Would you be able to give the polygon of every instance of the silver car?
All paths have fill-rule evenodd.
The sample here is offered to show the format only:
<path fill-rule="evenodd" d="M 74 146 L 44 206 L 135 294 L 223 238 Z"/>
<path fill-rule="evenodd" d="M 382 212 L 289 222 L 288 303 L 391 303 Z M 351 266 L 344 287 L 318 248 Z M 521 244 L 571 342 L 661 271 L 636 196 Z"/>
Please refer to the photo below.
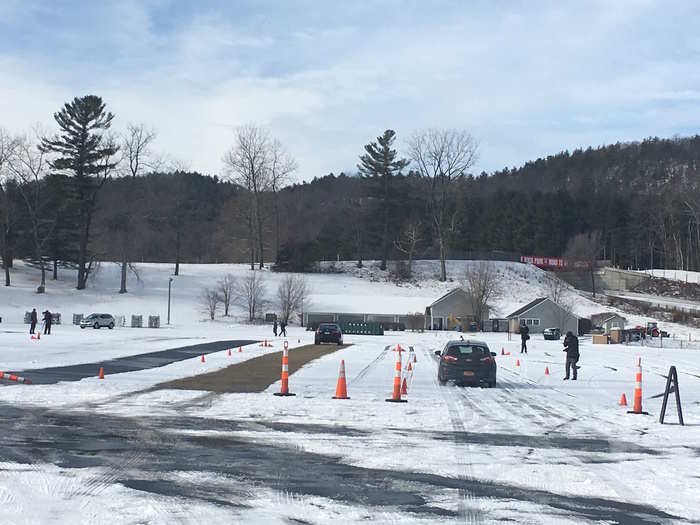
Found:
<path fill-rule="evenodd" d="M 102 314 L 94 313 L 82 319 L 79 326 L 83 329 L 90 326 L 94 328 L 94 329 L 98 329 L 102 327 L 106 327 L 110 329 L 113 329 L 115 325 L 115 321 L 114 317 L 110 314 Z"/>

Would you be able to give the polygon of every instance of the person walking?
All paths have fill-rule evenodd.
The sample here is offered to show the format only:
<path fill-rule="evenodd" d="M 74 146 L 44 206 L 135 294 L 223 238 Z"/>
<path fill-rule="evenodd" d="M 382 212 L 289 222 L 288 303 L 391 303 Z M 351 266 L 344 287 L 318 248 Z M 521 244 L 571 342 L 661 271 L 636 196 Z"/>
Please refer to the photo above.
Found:
<path fill-rule="evenodd" d="M 278 326 L 276 317 L 273 322 L 273 333 L 275 337 L 277 336 L 277 332 Z"/>
<path fill-rule="evenodd" d="M 51 335 L 52 316 L 50 311 L 46 310 L 43 314 L 44 328 L 44 335 Z"/>
<path fill-rule="evenodd" d="M 38 315 L 35 307 L 33 309 L 30 315 L 30 334 L 34 334 L 35 333 L 35 329 L 38 321 Z"/>
<path fill-rule="evenodd" d="M 530 338 L 529 333 L 529 327 L 525 324 L 525 320 L 521 320 L 520 330 L 521 340 L 521 353 L 527 353 L 527 340 Z"/>
<path fill-rule="evenodd" d="M 579 342 L 577 337 L 570 331 L 568 331 L 564 340 L 564 352 L 566 352 L 566 373 L 564 380 L 570 379 L 570 370 L 573 370 L 571 380 L 577 380 L 577 372 L 578 368 L 577 363 L 580 357 L 579 350 Z"/>
<path fill-rule="evenodd" d="M 287 325 L 286 321 L 282 320 L 280 324 L 280 336 L 288 337 L 287 336 L 286 327 Z"/>

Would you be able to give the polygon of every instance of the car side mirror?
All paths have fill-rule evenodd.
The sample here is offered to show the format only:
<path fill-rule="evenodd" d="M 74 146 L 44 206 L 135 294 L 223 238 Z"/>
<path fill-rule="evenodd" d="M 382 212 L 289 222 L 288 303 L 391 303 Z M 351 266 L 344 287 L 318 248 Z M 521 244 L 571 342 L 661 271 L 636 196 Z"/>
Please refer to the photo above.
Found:
<path fill-rule="evenodd" d="M 441 351 L 438 350 L 438 351 L 433 352 L 435 353 L 435 355 L 439 356 L 441 355 Z"/>
<path fill-rule="evenodd" d="M 494 352 L 490 352 L 491 356 L 494 357 L 498 355 Z"/>

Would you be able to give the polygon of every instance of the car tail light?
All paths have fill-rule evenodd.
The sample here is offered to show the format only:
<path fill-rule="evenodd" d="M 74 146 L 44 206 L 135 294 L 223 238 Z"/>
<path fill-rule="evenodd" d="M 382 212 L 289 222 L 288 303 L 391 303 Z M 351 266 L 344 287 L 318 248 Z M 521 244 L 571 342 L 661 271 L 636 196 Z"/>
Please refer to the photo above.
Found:
<path fill-rule="evenodd" d="M 457 362 L 458 360 L 457 358 L 453 356 L 446 355 L 442 357 L 442 361 L 443 360 L 447 362 Z"/>
<path fill-rule="evenodd" d="M 488 364 L 496 361 L 494 359 L 492 356 L 487 356 L 489 357 L 482 358 L 481 361 L 483 363 Z"/>

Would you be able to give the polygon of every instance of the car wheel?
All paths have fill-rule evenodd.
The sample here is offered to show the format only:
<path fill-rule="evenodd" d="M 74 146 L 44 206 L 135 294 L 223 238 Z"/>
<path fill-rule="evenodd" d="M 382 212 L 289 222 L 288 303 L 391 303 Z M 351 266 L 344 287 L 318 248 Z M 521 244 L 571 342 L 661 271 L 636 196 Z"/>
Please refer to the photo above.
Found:
<path fill-rule="evenodd" d="M 94 329 L 99 329 L 100 327 L 99 323 L 97 322 L 95 322 L 93 326 Z"/>
<path fill-rule="evenodd" d="M 80 326 L 81 329 L 85 329 L 85 326 L 83 325 Z"/>
<path fill-rule="evenodd" d="M 108 327 L 110 330 L 114 328 L 114 324 L 115 323 L 111 322 L 110 323 L 108 326 Z"/>
<path fill-rule="evenodd" d="M 317 345 L 321 344 L 319 343 L 321 342 L 317 339 L 316 338 L 314 344 Z"/>
<path fill-rule="evenodd" d="M 438 377 L 438 382 L 441 386 L 445 386 L 447 382 L 447 381 L 443 379 L 439 376 Z"/>
<path fill-rule="evenodd" d="M 493 381 L 488 384 L 489 388 L 495 388 L 496 386 L 496 381 Z"/>

